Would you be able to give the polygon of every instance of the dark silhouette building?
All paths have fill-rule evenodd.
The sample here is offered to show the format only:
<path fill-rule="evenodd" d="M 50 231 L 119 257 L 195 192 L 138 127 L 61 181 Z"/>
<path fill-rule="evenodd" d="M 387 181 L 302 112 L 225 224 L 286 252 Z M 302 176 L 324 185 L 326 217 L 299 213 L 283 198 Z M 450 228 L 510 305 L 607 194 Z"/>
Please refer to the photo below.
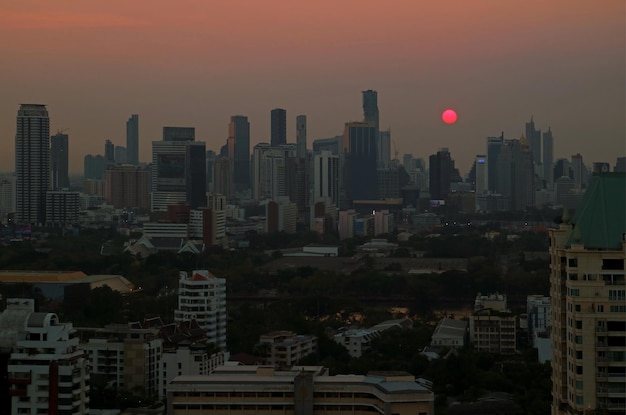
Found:
<path fill-rule="evenodd" d="M 229 125 L 228 148 L 228 154 L 231 164 L 231 175 L 233 182 L 234 191 L 238 191 L 245 190 L 250 188 L 250 127 L 247 116 L 237 115 L 231 117 Z"/>
<path fill-rule="evenodd" d="M 271 110 L 271 141 L 270 143 L 272 147 L 275 147 L 286 143 L 286 110 L 278 108 Z"/>
<path fill-rule="evenodd" d="M 138 153 L 139 155 L 139 120 L 137 114 L 132 114 L 128 120 L 126 124 L 126 163 L 137 165 L 139 164 Z"/>
<path fill-rule="evenodd" d="M 451 155 L 447 148 L 442 148 L 436 154 L 429 156 L 429 165 L 430 177 L 429 185 L 431 200 L 445 200 L 450 192 L 450 182 L 451 184 L 454 168 L 454 162 L 451 158 Z"/>
<path fill-rule="evenodd" d="M 61 132 L 59 132 L 55 135 L 50 137 L 50 156 L 51 178 L 51 184 L 52 190 L 66 189 L 69 188 L 68 161 L 69 146 L 68 141 L 68 135 Z"/>
<path fill-rule="evenodd" d="M 377 179 L 377 132 L 373 122 L 350 122 L 345 124 L 344 135 L 344 149 L 345 153 L 344 176 L 344 188 L 346 201 L 349 205 L 355 200 L 370 200 L 378 198 Z"/>

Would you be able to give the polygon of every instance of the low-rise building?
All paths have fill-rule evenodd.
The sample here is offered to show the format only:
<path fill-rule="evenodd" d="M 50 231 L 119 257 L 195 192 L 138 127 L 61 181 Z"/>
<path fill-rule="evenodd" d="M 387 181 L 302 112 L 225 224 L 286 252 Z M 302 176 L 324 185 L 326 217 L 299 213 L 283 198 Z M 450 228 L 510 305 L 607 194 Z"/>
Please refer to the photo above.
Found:
<path fill-rule="evenodd" d="M 340 332 L 334 336 L 334 341 L 343 346 L 347 349 L 351 357 L 361 357 L 364 353 L 370 349 L 371 341 L 380 336 L 382 332 L 392 328 L 403 328 L 412 327 L 412 320 L 408 319 L 395 319 L 386 321 L 367 329 L 348 329 Z"/>
<path fill-rule="evenodd" d="M 485 296 L 479 293 L 476 298 L 474 310 L 473 314 L 470 318 L 470 339 L 476 351 L 504 354 L 514 354 L 516 351 L 516 341 L 517 319 L 515 315 L 508 309 L 507 304 L 506 295 L 496 293 Z"/>
<path fill-rule="evenodd" d="M 443 318 L 437 325 L 431 339 L 431 346 L 440 347 L 461 348 L 465 346 L 467 334 L 468 322 L 461 320 L 456 320 L 449 318 Z"/>
<path fill-rule="evenodd" d="M 260 336 L 258 350 L 263 351 L 265 356 L 265 364 L 277 367 L 290 367 L 298 363 L 303 358 L 313 353 L 317 350 L 317 337 L 312 335 L 298 335 L 290 331 L 276 331 Z"/>
<path fill-rule="evenodd" d="M 223 366 L 208 376 L 181 376 L 174 379 L 168 387 L 168 414 L 179 415 L 205 413 L 254 414 L 268 414 L 272 413 L 297 414 L 359 413 L 428 415 L 434 414 L 434 393 L 416 381 L 415 377 L 405 372 L 371 373 L 367 375 L 344 375 L 330 376 L 327 369 L 320 367 L 297 367 L 284 371 L 278 371 L 273 368 L 257 366 Z"/>

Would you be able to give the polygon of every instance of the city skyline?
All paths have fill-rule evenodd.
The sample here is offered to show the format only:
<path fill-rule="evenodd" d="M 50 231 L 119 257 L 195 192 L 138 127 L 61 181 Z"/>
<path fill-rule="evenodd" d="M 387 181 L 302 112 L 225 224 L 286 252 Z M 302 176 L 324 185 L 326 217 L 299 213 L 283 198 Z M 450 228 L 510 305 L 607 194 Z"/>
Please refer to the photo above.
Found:
<path fill-rule="evenodd" d="M 345 122 L 362 120 L 361 90 L 377 90 L 381 130 L 390 129 L 400 157 L 407 152 L 424 159 L 447 146 L 463 175 L 468 171 L 475 155 L 485 153 L 485 138 L 504 132 L 506 138 L 519 139 L 532 115 L 537 129 L 553 131 L 555 160 L 581 152 L 587 165 L 602 160 L 614 165 L 615 157 L 625 154 L 624 3 L 607 0 L 601 6 L 558 1 L 445 3 L 396 2 L 392 6 L 369 2 L 323 2 L 294 4 L 274 0 L 259 4 L 235 1 L 220 5 L 191 2 L 186 9 L 160 2 L 124 4 L 114 1 L 98 8 L 78 2 L 52 6 L 38 0 L 0 6 L 0 32 L 11 41 L 0 45 L 4 57 L 13 63 L 0 69 L 6 84 L 0 106 L 0 134 L 6 138 L 0 160 L 8 172 L 14 164 L 15 113 L 21 103 L 46 104 L 50 115 L 50 133 L 64 129 L 69 136 L 70 172 L 80 174 L 85 154 L 100 154 L 107 138 L 120 147 L 125 145 L 125 122 L 131 114 L 140 114 L 139 161 L 149 162 L 151 142 L 159 139 L 163 125 L 195 126 L 198 140 L 216 152 L 227 141 L 229 117 L 241 113 L 250 121 L 250 147 L 270 140 L 270 110 L 279 107 L 287 110 L 287 141 L 294 144 L 296 135 L 295 114 L 306 114 L 309 149 L 313 140 L 340 135 Z M 455 125 L 443 125 L 439 116 L 446 107 L 454 108 L 460 116 Z M 176 33 L 161 34 L 164 23 L 177 25 Z M 242 29 L 236 34 L 224 35 L 235 22 Z"/>

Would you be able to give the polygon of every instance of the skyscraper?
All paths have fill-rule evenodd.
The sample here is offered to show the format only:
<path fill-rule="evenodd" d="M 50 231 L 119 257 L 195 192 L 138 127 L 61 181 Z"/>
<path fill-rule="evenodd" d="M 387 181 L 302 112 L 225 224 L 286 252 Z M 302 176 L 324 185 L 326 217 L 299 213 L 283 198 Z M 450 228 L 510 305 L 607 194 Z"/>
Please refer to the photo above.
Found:
<path fill-rule="evenodd" d="M 230 162 L 232 167 L 230 176 L 233 181 L 233 186 L 235 191 L 240 191 L 250 189 L 250 125 L 247 116 L 237 115 L 231 117 L 229 125 L 228 148 Z"/>
<path fill-rule="evenodd" d="M 543 178 L 545 181 L 547 186 L 551 188 L 554 181 L 554 176 L 553 171 L 554 161 L 553 148 L 554 144 L 553 137 L 550 127 L 549 126 L 547 131 L 543 133 L 542 154 L 543 174 Z"/>
<path fill-rule="evenodd" d="M 504 139 L 504 135 L 503 133 L 498 137 L 487 137 L 487 176 L 488 189 L 492 192 L 496 192 L 497 184 L 497 168 L 496 168 L 498 157 L 501 151 L 503 145 Z"/>
<path fill-rule="evenodd" d="M 525 124 L 525 136 L 528 141 L 529 145 L 530 152 L 532 153 L 532 160 L 534 164 L 540 164 L 542 159 L 541 156 L 541 130 L 536 130 L 533 118 L 531 115 L 531 121 Z"/>
<path fill-rule="evenodd" d="M 296 118 L 296 136 L 297 154 L 297 158 L 302 159 L 306 158 L 307 146 L 307 120 L 306 115 L 298 115 Z"/>
<path fill-rule="evenodd" d="M 344 181 L 345 201 L 350 204 L 354 200 L 370 200 L 377 199 L 377 130 L 372 122 L 350 122 L 345 124 L 344 133 L 344 145 L 345 157 L 344 172 L 345 170 Z"/>
<path fill-rule="evenodd" d="M 488 188 L 487 165 L 488 163 L 487 156 L 483 155 L 477 155 L 475 158 L 475 191 L 476 195 L 488 193 Z"/>
<path fill-rule="evenodd" d="M 108 138 L 105 142 L 104 150 L 104 154 L 105 164 L 107 168 L 111 165 L 115 164 L 115 147 L 113 143 Z"/>
<path fill-rule="evenodd" d="M 126 124 L 126 162 L 130 164 L 137 165 L 139 164 L 138 154 L 139 152 L 139 120 L 137 114 L 132 114 L 128 120 Z"/>
<path fill-rule="evenodd" d="M 51 149 L 50 154 L 51 178 L 52 182 L 51 185 L 53 190 L 65 189 L 69 188 L 68 161 L 68 154 L 69 150 L 68 141 L 68 135 L 61 132 L 59 132 L 50 138 Z"/>
<path fill-rule="evenodd" d="M 557 229 L 550 230 L 550 291 L 552 314 L 552 415 L 588 414 L 599 413 L 611 415 L 624 414 L 626 375 L 625 359 L 626 331 L 626 309 L 625 278 L 626 247 L 624 240 L 626 221 L 624 214 L 626 210 L 626 175 L 622 173 L 602 173 L 594 176 L 573 218 L 564 212 L 562 222 Z"/>
<path fill-rule="evenodd" d="M 271 110 L 271 146 L 274 147 L 287 143 L 286 138 L 286 110 L 278 108 Z"/>
<path fill-rule="evenodd" d="M 383 131 L 380 131 L 378 137 L 377 151 L 378 163 L 378 168 L 386 168 L 390 167 L 391 155 L 391 130 L 387 130 Z"/>
<path fill-rule="evenodd" d="M 163 127 L 163 141 L 153 141 L 152 146 L 152 188 L 151 201 L 152 211 L 167 211 L 167 206 L 183 203 L 187 203 L 193 207 L 206 205 L 206 152 L 204 143 L 195 142 L 195 129 L 191 127 Z"/>
<path fill-rule="evenodd" d="M 364 121 L 373 123 L 374 126 L 377 132 L 379 131 L 379 112 L 377 102 L 377 91 L 373 90 L 362 91 Z"/>
<path fill-rule="evenodd" d="M 441 148 L 436 154 L 429 156 L 430 185 L 429 185 L 431 200 L 445 200 L 450 192 L 450 185 L 455 162 L 451 159 L 451 155 L 447 148 Z"/>
<path fill-rule="evenodd" d="M 17 115 L 17 125 L 15 145 L 15 152 L 17 187 L 16 219 L 17 223 L 26 224 L 45 224 L 46 206 L 46 193 L 50 185 L 49 115 L 45 105 L 33 104 L 22 104 Z"/>

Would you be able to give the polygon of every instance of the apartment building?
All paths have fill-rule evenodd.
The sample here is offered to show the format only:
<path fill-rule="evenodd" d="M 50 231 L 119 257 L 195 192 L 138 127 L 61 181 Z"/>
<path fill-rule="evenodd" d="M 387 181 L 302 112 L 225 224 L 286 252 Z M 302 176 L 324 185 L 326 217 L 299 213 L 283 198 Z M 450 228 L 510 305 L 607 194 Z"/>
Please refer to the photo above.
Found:
<path fill-rule="evenodd" d="M 303 358 L 313 353 L 317 350 L 317 337 L 312 335 L 298 335 L 290 331 L 276 331 L 260 336 L 259 341 L 259 350 L 264 351 L 265 359 L 265 364 L 277 367 L 290 367 L 298 363 Z"/>
<path fill-rule="evenodd" d="M 601 173 L 594 176 L 573 218 L 565 211 L 559 228 L 550 231 L 550 256 L 552 312 L 552 376 L 553 390 L 552 415 L 586 414 L 596 410 L 609 414 L 624 414 L 626 410 L 626 283 L 625 272 L 626 250 L 626 173 Z"/>
<path fill-rule="evenodd" d="M 474 312 L 470 318 L 470 339 L 476 351 L 503 354 L 514 354 L 516 351 L 516 341 L 517 319 L 515 315 L 508 309 L 506 295 L 497 293 L 488 295 L 482 295 L 479 293 L 475 300 Z"/>

